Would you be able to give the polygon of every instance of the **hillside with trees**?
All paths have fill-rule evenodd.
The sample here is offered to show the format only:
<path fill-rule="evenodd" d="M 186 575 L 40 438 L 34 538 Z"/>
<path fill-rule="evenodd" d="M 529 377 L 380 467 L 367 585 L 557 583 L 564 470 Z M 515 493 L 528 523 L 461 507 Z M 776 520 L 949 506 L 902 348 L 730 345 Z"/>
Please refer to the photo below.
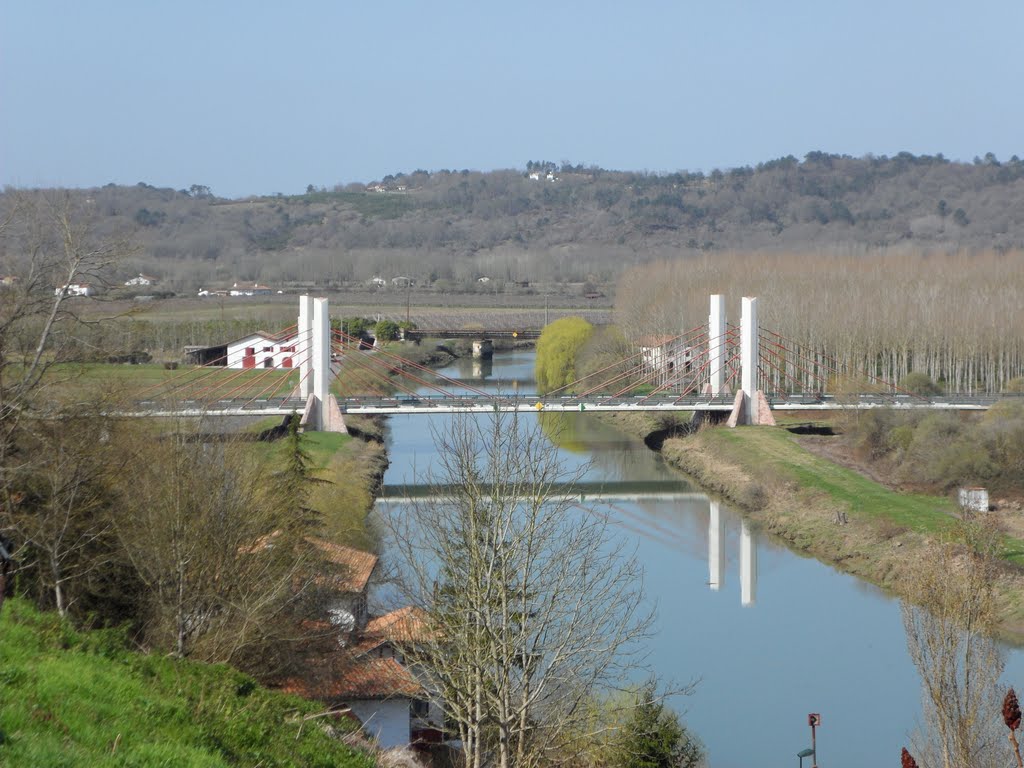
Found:
<path fill-rule="evenodd" d="M 95 215 L 99 235 L 130 234 L 138 250 L 120 265 L 126 279 L 140 272 L 159 277 L 161 290 L 192 293 L 200 287 L 227 286 L 244 281 L 276 286 L 365 284 L 374 278 L 412 277 L 418 289 L 499 291 L 534 283 L 585 282 L 612 284 L 622 269 L 651 260 L 731 251 L 850 252 L 895 247 L 944 252 L 981 249 L 1002 252 L 1024 247 L 1024 161 L 1015 156 L 1003 162 L 990 153 L 970 163 L 952 162 L 939 155 L 845 156 L 811 151 L 802 160 L 789 156 L 746 167 L 700 173 L 652 174 L 531 160 L 524 168 L 488 172 L 444 170 L 397 173 L 374 183 L 307 188 L 305 195 L 221 199 L 204 184 L 178 190 L 143 184 L 72 191 Z M 24 252 L 16 248 L 0 253 L 0 271 L 16 273 Z M 5 207 L 10 190 L 0 197 Z"/>

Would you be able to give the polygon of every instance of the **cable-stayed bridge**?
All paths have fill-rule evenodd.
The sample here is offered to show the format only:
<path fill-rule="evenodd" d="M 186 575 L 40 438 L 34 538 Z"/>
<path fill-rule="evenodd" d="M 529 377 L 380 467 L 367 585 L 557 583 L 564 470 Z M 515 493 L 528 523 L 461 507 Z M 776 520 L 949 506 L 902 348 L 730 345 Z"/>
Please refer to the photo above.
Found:
<path fill-rule="evenodd" d="M 727 324 L 722 296 L 711 296 L 709 320 L 680 334 L 636 339 L 636 353 L 608 364 L 544 395 L 516 391 L 504 393 L 482 389 L 483 382 L 446 376 L 386 348 L 367 349 L 366 342 L 331 326 L 327 299 L 301 297 L 297 325 L 272 333 L 255 334 L 226 344 L 205 355 L 202 366 L 189 368 L 146 390 L 124 416 L 220 416 L 301 414 L 308 429 L 344 430 L 344 414 L 424 414 L 437 413 L 634 411 L 639 412 L 696 412 L 702 415 L 725 414 L 729 424 L 773 424 L 773 411 L 818 411 L 874 408 L 985 410 L 1000 398 L 992 395 L 921 395 L 903 391 L 869 371 L 853 371 L 820 352 L 757 325 L 757 298 L 743 298 L 740 326 Z M 347 386 L 344 395 L 335 395 L 336 382 L 343 371 Z M 857 382 L 855 391 L 834 392 L 840 382 Z M 534 337 L 538 329 L 530 329 L 521 335 Z"/>

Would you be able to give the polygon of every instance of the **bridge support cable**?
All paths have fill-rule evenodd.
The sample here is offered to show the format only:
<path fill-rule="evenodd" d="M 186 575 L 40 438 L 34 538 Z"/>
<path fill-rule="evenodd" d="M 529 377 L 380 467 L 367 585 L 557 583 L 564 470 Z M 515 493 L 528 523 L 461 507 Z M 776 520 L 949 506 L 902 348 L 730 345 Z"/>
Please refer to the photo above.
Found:
<path fill-rule="evenodd" d="M 375 379 L 376 382 L 385 386 L 392 386 L 412 395 L 416 394 L 415 389 L 409 389 L 401 383 L 403 377 L 413 380 L 414 384 L 432 389 L 445 397 L 454 397 L 456 396 L 422 378 L 416 376 L 398 366 L 394 366 L 379 357 L 379 352 L 363 355 L 348 353 L 342 357 L 342 365 L 346 362 L 359 368 Z M 372 366 L 378 365 L 384 368 L 384 372 Z M 397 375 L 393 378 L 388 376 L 387 371 Z"/>
<path fill-rule="evenodd" d="M 791 379 L 796 381 L 796 389 L 806 392 L 823 391 L 827 382 L 829 370 L 825 365 L 826 357 L 817 352 L 812 355 L 805 351 L 803 346 L 783 339 L 772 331 L 762 330 L 762 341 L 766 348 L 785 368 Z M 803 374 L 803 382 L 801 383 L 795 373 Z"/>
<path fill-rule="evenodd" d="M 838 376 L 857 375 L 890 391 L 889 392 L 867 393 L 890 399 L 895 403 L 897 395 L 907 396 L 923 401 L 928 401 L 927 397 L 901 389 L 894 383 L 883 379 L 872 373 L 866 371 L 848 368 L 844 369 L 834 357 L 815 354 L 813 359 L 807 354 L 799 351 L 799 345 L 774 332 L 769 332 L 774 336 L 787 343 L 797 347 L 796 354 L 797 358 L 807 362 L 813 362 L 817 367 L 822 368 L 828 373 Z"/>
<path fill-rule="evenodd" d="M 434 390 L 444 397 L 452 398 L 457 396 L 449 392 L 382 360 L 374 359 L 372 355 L 345 354 L 342 360 L 342 364 L 351 366 L 350 370 L 354 369 L 366 374 L 371 380 L 374 386 L 380 386 L 382 395 L 389 387 L 393 387 L 413 396 L 417 394 L 417 390 L 406 385 L 402 377 L 413 380 L 414 384 Z M 382 371 L 372 366 L 381 365 L 386 370 Z M 387 376 L 388 371 L 397 375 L 392 377 Z"/>
<path fill-rule="evenodd" d="M 218 390 L 213 397 L 208 398 L 209 401 L 224 400 L 229 400 L 236 396 L 242 396 L 239 393 L 248 391 L 253 388 L 258 386 L 267 379 L 275 374 L 280 374 L 280 369 L 271 368 L 267 368 L 255 375 L 243 380 L 230 390 L 226 391 Z M 245 374 L 250 374 L 252 369 L 241 371 Z M 228 380 L 234 380 L 239 377 L 233 376 Z"/>
<path fill-rule="evenodd" d="M 410 388 L 401 382 L 405 379 L 410 379 L 418 386 L 431 389 L 446 398 L 458 398 L 457 394 L 448 391 L 427 380 L 413 374 L 397 365 L 392 365 L 382 358 L 379 351 L 365 355 L 346 353 L 342 358 L 343 364 L 347 363 L 365 372 L 374 379 L 376 383 L 396 388 L 414 397 L 417 393 L 416 388 Z M 387 371 L 397 375 L 390 378 L 386 373 L 374 368 L 373 364 L 381 366 Z M 485 396 L 493 398 L 491 394 L 483 392 Z M 394 355 L 400 362 L 405 359 Z"/>
<path fill-rule="evenodd" d="M 240 369 L 228 376 L 223 375 L 230 369 L 217 363 L 227 362 L 228 356 L 226 353 L 203 366 L 192 367 L 164 381 L 148 387 L 136 395 L 141 397 L 159 390 L 164 390 L 154 395 L 157 400 L 184 399 L 197 399 L 208 397 L 208 393 L 225 386 L 238 378 L 248 375 L 252 377 L 253 369 Z M 287 335 L 291 328 L 273 335 L 278 336 Z M 196 373 L 200 368 L 204 369 L 202 373 Z M 281 369 L 265 369 L 271 372 Z M 255 380 L 250 378 L 250 383 Z"/>
<path fill-rule="evenodd" d="M 184 384 L 192 383 L 204 377 L 218 372 L 223 366 L 208 366 L 212 369 L 199 376 L 194 375 L 197 368 L 189 367 L 165 380 L 142 389 L 135 395 L 140 398 L 148 394 L 169 386 L 169 392 L 179 388 Z M 226 361 L 227 356 L 226 354 L 212 361 L 216 363 L 219 361 Z M 177 380 L 182 380 L 182 384 L 173 384 Z"/>
<path fill-rule="evenodd" d="M 703 346 L 707 340 L 707 334 L 704 326 L 700 325 L 683 335 L 676 337 L 671 341 L 663 342 L 659 347 L 664 350 L 653 363 L 647 360 L 642 360 L 640 367 L 641 371 L 650 368 L 649 373 L 630 385 L 611 395 L 612 399 L 622 396 L 630 391 L 647 384 L 652 384 L 656 386 L 655 392 L 660 392 L 679 382 L 683 376 L 689 375 L 689 371 L 676 369 L 674 373 L 667 373 L 669 364 L 677 365 L 679 361 L 668 361 L 669 351 L 673 344 L 677 349 L 681 349 L 683 358 L 695 348 Z M 620 376 L 607 383 L 611 383 L 624 377 Z M 655 384 L 661 379 L 661 386 Z M 698 358 L 704 353 L 700 352 Z"/>
<path fill-rule="evenodd" d="M 786 344 L 792 344 L 796 349 L 798 354 L 804 359 L 819 359 L 819 365 L 829 373 L 840 375 L 848 375 L 852 374 L 862 376 L 868 380 L 881 385 L 901 394 L 913 394 L 900 389 L 896 384 L 868 371 L 860 370 L 844 365 L 833 355 L 829 355 L 822 352 L 819 357 L 816 351 L 813 358 L 806 352 L 801 352 L 802 346 L 774 331 L 766 331 Z"/>
<path fill-rule="evenodd" d="M 677 364 L 673 373 L 651 392 L 640 399 L 641 403 L 688 380 L 690 382 L 679 394 L 675 402 L 701 387 L 704 382 L 703 373 L 710 371 L 713 365 L 717 364 L 723 372 L 726 360 L 712 356 L 712 349 L 722 352 L 728 348 L 728 341 L 732 334 L 728 329 L 720 334 L 720 338 L 712 339 L 703 333 L 696 336 L 692 330 L 686 339 L 689 344 L 687 351 L 699 346 L 702 350 L 689 359 L 683 367 Z M 612 396 L 616 397 L 641 385 L 641 381 Z M 706 357 L 705 362 L 694 372 L 693 365 Z M 655 376 L 664 374 L 664 369 L 654 371 Z M 694 330 L 703 330 L 703 325 Z"/>
<path fill-rule="evenodd" d="M 705 394 L 711 398 L 721 397 L 725 395 L 729 388 L 732 377 L 728 380 L 723 379 L 719 392 L 713 392 L 710 380 L 702 383 L 701 376 L 705 370 L 710 370 L 714 363 L 710 358 L 697 373 L 690 385 L 680 392 L 674 403 L 678 403 L 685 397 L 690 394 Z M 731 369 L 738 358 L 738 354 L 734 353 L 729 359 L 717 361 L 724 373 L 726 369 Z M 702 393 L 700 389 L 705 391 Z"/>
<path fill-rule="evenodd" d="M 712 362 L 710 356 L 696 371 L 690 370 L 682 370 L 678 371 L 661 385 L 640 399 L 641 403 L 662 392 L 678 385 L 682 387 L 676 399 L 676 403 L 687 395 L 698 390 L 702 382 L 702 375 L 711 368 Z M 689 378 L 689 382 L 684 388 L 681 384 Z"/>
<path fill-rule="evenodd" d="M 658 368 L 655 368 L 639 379 L 616 392 L 603 398 L 606 400 L 613 400 L 623 396 L 631 391 L 647 384 L 654 384 L 655 381 L 664 375 L 664 371 Z"/>
<path fill-rule="evenodd" d="M 255 395 L 244 404 L 243 407 L 253 403 L 262 397 L 261 396 L 267 394 L 266 399 L 272 399 L 278 396 L 278 393 L 288 384 L 295 390 L 296 385 L 290 385 L 289 379 L 293 377 L 290 373 L 281 377 L 279 381 L 275 382 L 273 381 L 266 387 Z M 302 388 L 302 377 L 300 374 L 297 386 L 300 392 Z M 297 370 L 301 371 L 301 367 Z"/>
<path fill-rule="evenodd" d="M 624 395 L 632 390 L 647 384 L 653 384 L 655 380 L 664 375 L 664 371 L 659 367 L 655 367 L 646 374 L 641 376 L 638 380 L 629 384 L 625 387 L 606 397 L 605 399 L 615 399 Z M 603 386 L 613 383 L 625 377 L 625 373 L 604 384 Z M 641 362 L 639 368 L 641 372 L 651 366 Z M 597 390 L 592 390 L 580 396 L 588 396 Z"/>
<path fill-rule="evenodd" d="M 633 366 L 633 369 L 641 369 L 643 365 L 642 359 L 644 354 L 643 350 L 616 361 L 598 370 L 581 377 L 549 392 L 545 396 L 552 396 L 564 391 L 571 390 L 588 379 L 618 367 L 627 362 L 636 359 L 641 359 L 640 363 Z M 671 337 L 663 343 L 663 346 L 676 343 L 698 332 L 704 331 L 706 326 L 702 323 L 676 336 Z M 587 391 L 589 395 L 597 391 L 611 382 L 607 381 Z M 620 376 L 611 381 L 617 381 L 624 377 Z"/>
<path fill-rule="evenodd" d="M 339 363 L 338 376 L 344 373 L 353 383 L 359 392 L 363 390 L 368 393 L 381 396 L 385 396 L 390 390 L 390 383 L 387 376 L 381 372 L 368 366 L 363 360 L 351 355 L 344 355 Z"/>
<path fill-rule="evenodd" d="M 357 357 L 350 355 L 342 355 L 338 363 L 338 370 L 335 376 L 336 382 L 343 372 L 353 383 L 357 387 L 370 393 L 383 395 L 386 391 L 384 384 L 384 378 L 375 371 L 367 371 L 361 361 L 357 363 Z"/>
<path fill-rule="evenodd" d="M 432 378 L 439 379 L 453 386 L 471 391 L 476 394 L 487 397 L 494 397 L 493 393 L 474 387 L 441 374 L 426 366 L 382 349 L 378 349 L 376 354 L 382 357 L 396 361 L 398 365 L 397 371 L 405 371 L 407 375 L 412 376 L 405 370 L 409 368 L 429 374 Z M 344 339 L 359 341 L 359 340 L 338 331 L 336 337 Z M 453 398 L 458 396 L 452 394 Z"/>
<path fill-rule="evenodd" d="M 213 372 L 214 376 L 208 379 L 208 385 L 197 390 L 193 387 L 188 394 L 192 398 L 198 399 L 210 392 L 221 389 L 230 383 L 240 378 L 249 377 L 247 381 L 243 383 L 243 387 L 236 387 L 232 389 L 228 393 L 206 398 L 211 400 L 224 399 L 248 385 L 257 383 L 271 374 L 278 373 L 283 369 L 275 368 L 264 368 L 261 374 L 253 376 L 254 369 L 241 368 L 235 373 L 228 376 L 221 376 L 220 372 L 227 369 L 219 369 Z"/>
<path fill-rule="evenodd" d="M 804 368 L 798 362 L 792 351 L 781 345 L 766 334 L 762 334 L 762 362 L 768 365 L 772 370 L 771 374 L 765 373 L 765 378 L 773 382 L 773 393 L 800 392 L 808 393 L 808 385 L 812 380 L 818 385 L 810 389 L 811 392 L 819 392 L 823 389 L 821 381 L 815 377 L 814 373 Z M 793 385 L 788 388 L 782 388 L 779 383 L 783 380 L 788 380 Z M 796 374 L 805 373 L 802 381 Z"/>
<path fill-rule="evenodd" d="M 588 397 L 608 388 L 609 386 L 634 377 L 641 376 L 646 367 L 643 363 L 639 363 L 615 376 L 575 396 L 582 398 Z M 625 391 L 641 382 L 638 382 L 629 386 Z M 553 393 L 549 393 L 544 396 L 549 398 Z"/>

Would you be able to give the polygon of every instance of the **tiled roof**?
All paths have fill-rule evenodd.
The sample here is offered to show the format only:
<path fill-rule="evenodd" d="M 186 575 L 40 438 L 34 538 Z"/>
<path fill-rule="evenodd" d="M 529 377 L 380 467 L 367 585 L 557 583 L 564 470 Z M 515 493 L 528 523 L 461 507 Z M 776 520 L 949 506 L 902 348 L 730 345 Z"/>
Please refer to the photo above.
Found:
<path fill-rule="evenodd" d="M 323 553 L 328 561 L 343 568 L 344 572 L 340 579 L 334 581 L 334 586 L 343 591 L 357 593 L 365 589 L 379 558 L 373 554 L 317 538 L 308 537 L 307 541 Z"/>
<path fill-rule="evenodd" d="M 425 695 L 424 689 L 409 670 L 392 658 L 367 658 L 354 663 L 335 678 L 318 685 L 296 679 L 290 679 L 281 686 L 281 690 L 308 698 L 321 699 L 384 699 L 394 697 L 421 698 Z"/>
<path fill-rule="evenodd" d="M 342 568 L 342 573 L 328 579 L 332 587 L 341 591 L 356 593 L 361 592 L 365 589 L 379 558 L 374 554 L 314 537 L 306 537 L 306 542 L 321 552 L 327 561 Z M 251 547 L 239 549 L 252 555 L 273 546 L 275 541 L 282 535 L 282 530 L 276 530 L 257 539 Z"/>
<path fill-rule="evenodd" d="M 423 610 L 414 606 L 406 606 L 371 620 L 367 624 L 363 633 L 368 639 L 377 638 L 398 643 L 418 642 L 428 639 L 429 635 L 427 615 Z"/>

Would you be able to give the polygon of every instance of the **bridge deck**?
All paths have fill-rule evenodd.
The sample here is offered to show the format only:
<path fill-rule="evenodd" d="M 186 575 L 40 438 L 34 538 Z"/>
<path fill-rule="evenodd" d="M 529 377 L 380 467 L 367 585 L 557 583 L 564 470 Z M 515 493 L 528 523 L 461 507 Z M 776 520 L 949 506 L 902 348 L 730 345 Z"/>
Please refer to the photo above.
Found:
<path fill-rule="evenodd" d="M 438 395 L 406 396 L 392 397 L 367 396 L 339 398 L 338 403 L 343 413 L 374 415 L 400 414 L 519 412 L 579 412 L 583 411 L 606 412 L 731 411 L 733 404 L 732 396 L 665 396 L 609 398 L 572 396 L 547 398 L 537 396 L 467 395 L 446 396 Z M 938 396 L 932 399 L 903 396 L 889 397 L 873 395 L 839 397 L 814 396 L 768 397 L 772 410 L 799 411 L 865 410 L 881 408 L 939 410 L 985 410 L 999 400 L 1000 396 Z M 302 399 L 289 397 L 266 400 L 222 400 L 214 402 L 182 401 L 176 403 L 142 402 L 133 410 L 121 413 L 125 416 L 193 417 L 216 416 L 255 416 L 284 415 L 303 411 L 305 404 Z"/>

